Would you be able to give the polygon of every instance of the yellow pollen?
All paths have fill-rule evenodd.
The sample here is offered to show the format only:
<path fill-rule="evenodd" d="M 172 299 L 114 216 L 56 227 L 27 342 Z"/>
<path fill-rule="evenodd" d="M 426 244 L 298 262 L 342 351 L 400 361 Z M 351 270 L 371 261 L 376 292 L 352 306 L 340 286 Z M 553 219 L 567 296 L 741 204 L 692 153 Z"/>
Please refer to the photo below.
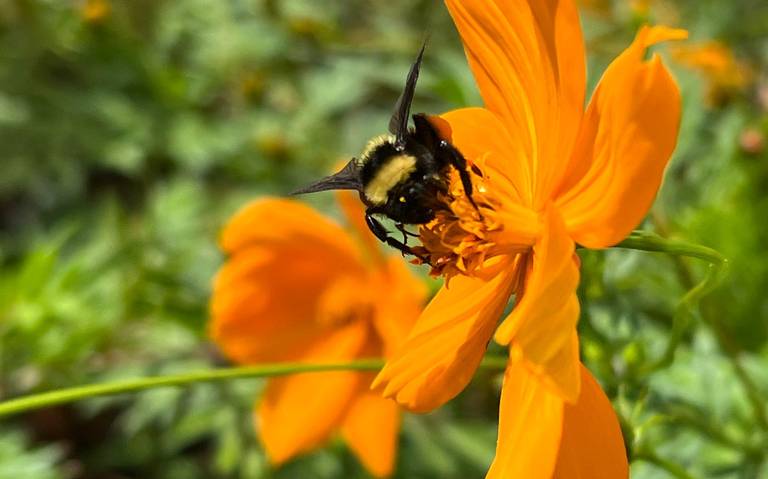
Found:
<path fill-rule="evenodd" d="M 487 260 L 495 256 L 526 251 L 530 247 L 526 245 L 511 245 L 503 238 L 503 223 L 498 212 L 501 208 L 501 203 L 492 193 L 492 189 L 486 186 L 487 178 L 472 172 L 473 198 L 479 209 L 474 207 L 465 194 L 457 172 L 452 172 L 448 193 L 441 199 L 447 209 L 438 210 L 434 219 L 419 228 L 420 238 L 422 244 L 413 248 L 416 254 L 429 260 L 431 267 L 430 276 L 443 276 L 448 280 L 458 274 L 475 277 L 483 275 L 483 269 Z"/>

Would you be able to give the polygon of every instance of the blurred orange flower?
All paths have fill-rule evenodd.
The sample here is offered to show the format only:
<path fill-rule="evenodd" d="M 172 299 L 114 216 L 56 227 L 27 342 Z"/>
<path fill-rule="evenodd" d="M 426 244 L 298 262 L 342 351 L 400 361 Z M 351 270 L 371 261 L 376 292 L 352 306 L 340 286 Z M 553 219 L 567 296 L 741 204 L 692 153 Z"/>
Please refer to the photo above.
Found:
<path fill-rule="evenodd" d="M 421 229 L 422 253 L 429 256 L 433 274 L 445 276 L 448 281 L 429 304 L 402 347 L 378 376 L 373 386 L 410 409 L 421 412 L 438 407 L 459 393 L 472 377 L 491 337 L 511 350 L 502 393 L 497 454 L 488 478 L 627 477 L 628 467 L 618 420 L 603 392 L 580 362 L 577 333 L 579 265 L 574 244 L 600 249 L 618 243 L 638 225 L 650 207 L 676 143 L 681 110 L 678 87 L 657 55 L 645 61 L 646 48 L 662 41 L 686 38 L 687 32 L 663 27 L 641 28 L 632 44 L 608 67 L 585 112 L 585 51 L 577 10 L 573 0 L 447 0 L 486 108 L 464 108 L 433 119 L 436 125 L 471 161 L 479 214 L 464 195 L 458 178 L 453 178 L 445 211 Z M 496 327 L 511 296 L 516 295 L 515 309 Z"/>
<path fill-rule="evenodd" d="M 648 16 L 651 10 L 652 4 L 657 2 L 653 0 L 622 0 L 615 2 L 612 0 L 576 0 L 576 3 L 582 8 L 603 16 L 615 16 L 616 10 L 625 9 L 635 17 L 644 18 Z"/>
<path fill-rule="evenodd" d="M 98 22 L 110 15 L 112 9 L 109 0 L 85 0 L 81 7 L 81 13 L 84 20 L 88 22 Z"/>
<path fill-rule="evenodd" d="M 357 200 L 345 192 L 339 198 L 352 224 L 351 231 L 340 227 L 299 202 L 281 199 L 263 199 L 249 204 L 233 217 L 223 232 L 221 247 L 230 256 L 216 278 L 211 307 L 212 312 L 211 337 L 232 360 L 244 364 L 291 361 L 318 363 L 387 356 L 404 338 L 420 312 L 426 293 L 424 285 L 413 276 L 400 257 L 383 257 L 375 240 L 361 221 L 363 214 Z M 321 446 L 337 431 L 369 471 L 377 477 L 388 476 L 393 470 L 400 419 L 399 407 L 393 402 L 369 391 L 373 373 L 337 372 L 300 374 L 269 380 L 263 397 L 255 412 L 260 437 L 271 461 L 276 464 Z"/>
<path fill-rule="evenodd" d="M 612 0 L 577 0 L 577 4 L 584 9 L 588 9 L 593 10 L 599 13 L 605 13 L 610 11 L 612 7 Z"/>
<path fill-rule="evenodd" d="M 707 80 L 707 98 L 711 105 L 719 105 L 730 96 L 744 89 L 750 82 L 752 75 L 749 67 L 744 63 L 737 60 L 732 50 L 723 43 L 713 40 L 706 42 L 676 47 L 673 51 L 674 57 L 679 63 L 701 73 Z"/>

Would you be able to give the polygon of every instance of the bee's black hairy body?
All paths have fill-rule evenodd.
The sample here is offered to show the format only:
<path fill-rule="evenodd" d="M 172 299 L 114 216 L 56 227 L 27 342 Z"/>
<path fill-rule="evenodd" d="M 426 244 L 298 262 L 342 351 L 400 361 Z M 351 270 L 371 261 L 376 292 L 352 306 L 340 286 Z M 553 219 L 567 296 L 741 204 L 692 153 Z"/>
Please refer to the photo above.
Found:
<path fill-rule="evenodd" d="M 366 208 L 366 223 L 378 239 L 406 254 L 416 255 L 424 262 L 429 263 L 428 258 L 418 256 L 407 243 L 407 236 L 415 234 L 407 232 L 404 226 L 425 224 L 434 219 L 437 211 L 448 206 L 442 203 L 448 190 L 451 167 L 458 172 L 465 193 L 472 204 L 477 208 L 472 197 L 472 186 L 465 158 L 450 142 L 442 138 L 436 128 L 424 114 L 413 114 L 413 128 L 409 128 L 409 115 L 426 41 L 409 72 L 404 90 L 398 100 L 389 124 L 390 134 L 378 136 L 369 142 L 360 158 L 352 158 L 341 171 L 320 180 L 294 193 L 301 194 L 330 190 L 357 190 Z M 397 228 L 403 235 L 402 241 L 393 238 L 375 216 L 386 216 L 394 221 Z"/>
<path fill-rule="evenodd" d="M 392 137 L 375 140 L 370 151 L 366 151 L 360 160 L 361 199 L 368 208 L 369 213 L 383 215 L 400 224 L 424 224 L 433 219 L 437 210 L 444 206 L 439 199 L 447 192 L 450 168 L 454 166 L 466 167 L 462 156 L 451 144 L 441 139 L 435 129 L 424 115 L 418 114 L 413 116 L 415 127 L 407 133 L 403 147 L 399 149 Z"/>

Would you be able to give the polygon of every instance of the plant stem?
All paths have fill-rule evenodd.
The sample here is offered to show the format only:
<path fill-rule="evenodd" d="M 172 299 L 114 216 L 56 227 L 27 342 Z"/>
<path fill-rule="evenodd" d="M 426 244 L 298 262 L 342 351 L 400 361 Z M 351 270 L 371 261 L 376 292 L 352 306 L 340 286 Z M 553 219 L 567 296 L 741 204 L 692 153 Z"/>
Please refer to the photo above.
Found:
<path fill-rule="evenodd" d="M 727 273 L 728 260 L 714 249 L 675 240 L 669 240 L 649 232 L 635 231 L 626 239 L 615 247 L 639 250 L 662 252 L 673 256 L 681 278 L 686 287 L 691 288 L 681 302 L 675 315 L 672 335 L 662 358 L 652 366 L 652 371 L 670 363 L 687 322 L 687 317 L 701 298 L 718 286 Z M 754 411 L 756 421 L 762 429 L 768 431 L 768 413 L 763 395 L 742 364 L 739 349 L 720 322 L 720 316 L 702 311 L 702 317 L 709 325 L 722 349 L 728 357 L 738 378 L 741 382 Z M 681 260 L 681 256 L 693 257 L 710 263 L 710 268 L 704 280 L 697 284 L 693 283 L 689 266 Z"/>
<path fill-rule="evenodd" d="M 654 452 L 650 451 L 642 451 L 635 455 L 634 460 L 642 460 L 652 464 L 662 469 L 674 477 L 680 479 L 693 479 L 693 477 L 681 466 L 659 456 Z"/>
<path fill-rule="evenodd" d="M 670 240 L 649 232 L 636 231 L 615 247 L 620 248 L 666 253 L 674 257 L 678 272 L 685 272 L 684 283 L 688 291 L 679 303 L 675 311 L 672 322 L 672 330 L 663 353 L 660 358 L 643 368 L 642 373 L 648 375 L 671 364 L 678 346 L 683 337 L 689 323 L 689 319 L 694 316 L 699 302 L 706 295 L 718 286 L 726 276 L 728 268 L 728 260 L 715 250 L 704 246 L 692 244 L 676 240 Z M 680 257 L 684 256 L 703 260 L 709 263 L 709 267 L 705 276 L 698 284 L 694 284 L 689 270 Z"/>
<path fill-rule="evenodd" d="M 176 387 L 199 383 L 220 381 L 243 378 L 259 378 L 301 373 L 337 371 L 377 371 L 384 365 L 384 359 L 362 359 L 350 362 L 322 364 L 294 363 L 270 364 L 257 366 L 214 369 L 174 375 L 139 378 L 102 384 L 96 384 L 60 389 L 38 394 L 30 395 L 0 402 L 0 417 L 26 412 L 31 410 L 69 403 L 88 398 L 129 393 L 160 387 Z M 614 247 L 639 250 L 662 252 L 677 256 L 686 256 L 698 258 L 710 262 L 718 271 L 710 275 L 687 295 L 684 304 L 692 302 L 716 286 L 727 264 L 727 260 L 717 252 L 707 247 L 662 238 L 653 234 L 637 231 Z M 480 367 L 491 369 L 502 369 L 506 366 L 507 357 L 493 356 L 484 359 Z"/>
<path fill-rule="evenodd" d="M 768 413 L 766 409 L 766 403 L 762 393 L 741 362 L 740 347 L 735 343 L 721 322 L 721 316 L 711 311 L 707 308 L 702 308 L 701 315 L 705 323 L 708 324 L 722 350 L 728 358 L 736 375 L 743 387 L 754 412 L 756 422 L 764 431 L 768 431 Z M 706 289 L 703 293 L 710 291 L 720 282 L 727 268 L 727 261 L 716 271 L 717 264 L 712 264 L 708 277 L 701 283 L 694 286 L 689 266 L 679 257 L 675 257 L 674 260 L 684 285 L 692 288 L 686 298 L 698 289 Z M 709 278 L 714 276 L 715 278 L 707 289 L 704 285 Z M 704 294 L 697 296 L 696 301 Z"/>
<path fill-rule="evenodd" d="M 184 386 L 197 383 L 203 383 L 245 378 L 260 378 L 302 373 L 338 371 L 377 371 L 384 366 L 384 359 L 362 359 L 348 362 L 320 364 L 296 363 L 269 364 L 257 366 L 214 369 L 164 376 L 146 377 L 106 383 L 87 385 L 55 390 L 21 397 L 0 402 L 0 417 L 18 414 L 37 409 L 59 405 L 100 396 L 108 396 L 136 392 L 155 388 Z M 484 359 L 480 367 L 490 369 L 502 369 L 506 366 L 507 357 L 492 356 Z"/>
<path fill-rule="evenodd" d="M 723 269 L 727 268 L 728 260 L 715 250 L 704 246 L 689 243 L 677 240 L 666 239 L 653 233 L 641 231 L 634 231 L 624 240 L 613 247 L 618 248 L 667 253 L 676 256 L 684 256 L 696 258 L 706 261 L 719 269 Z"/>

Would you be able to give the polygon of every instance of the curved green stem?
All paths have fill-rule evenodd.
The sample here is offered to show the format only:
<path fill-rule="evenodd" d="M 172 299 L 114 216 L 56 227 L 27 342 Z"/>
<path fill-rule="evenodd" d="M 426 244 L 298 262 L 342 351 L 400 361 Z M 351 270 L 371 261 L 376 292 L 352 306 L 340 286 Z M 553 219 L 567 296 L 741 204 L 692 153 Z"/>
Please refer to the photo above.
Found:
<path fill-rule="evenodd" d="M 174 375 L 139 378 L 101 384 L 96 384 L 60 389 L 38 394 L 31 395 L 0 402 L 0 417 L 26 412 L 31 410 L 63 404 L 94 397 L 130 393 L 160 387 L 175 387 L 204 382 L 211 382 L 242 378 L 259 378 L 301 373 L 337 371 L 343 370 L 354 371 L 375 371 L 381 369 L 384 363 L 383 359 L 364 359 L 349 362 L 321 364 L 289 363 L 207 370 Z M 692 308 L 701 297 L 715 287 L 721 280 L 728 261 L 714 250 L 701 246 L 662 238 L 656 235 L 637 231 L 614 247 L 648 251 L 661 252 L 678 256 L 690 256 L 710 262 L 712 268 L 704 281 L 695 287 L 686 295 L 681 304 L 686 309 Z M 508 361 L 506 357 L 495 356 L 485 358 L 480 367 L 490 369 L 503 369 Z M 670 344 L 673 354 L 676 344 Z"/>
<path fill-rule="evenodd" d="M 362 359 L 348 362 L 319 364 L 297 363 L 269 364 L 256 366 L 213 369 L 173 375 L 138 378 L 134 379 L 73 387 L 25 396 L 0 402 L 0 417 L 18 414 L 37 409 L 69 403 L 94 397 L 131 393 L 154 388 L 186 386 L 192 384 L 246 378 L 261 378 L 300 373 L 339 371 L 377 371 L 384 366 L 384 359 Z M 484 359 L 480 368 L 493 369 L 503 369 L 506 365 L 507 357 L 493 356 Z"/>
<path fill-rule="evenodd" d="M 694 313 L 701 298 L 717 287 L 723 280 L 727 274 L 729 264 L 727 258 L 711 248 L 663 238 L 652 233 L 636 231 L 615 247 L 667 253 L 674 256 L 678 266 L 683 272 L 683 282 L 691 288 L 678 305 L 673 320 L 673 330 L 662 357 L 642 371 L 649 373 L 671 364 L 678 345 L 688 325 L 688 320 Z M 741 362 L 738 348 L 733 342 L 720 322 L 720 317 L 715 314 L 701 314 L 711 328 L 720 346 L 728 357 L 738 378 L 743 386 L 754 411 L 757 424 L 764 430 L 768 431 L 768 410 L 762 393 Z M 691 281 L 688 268 L 680 259 L 684 256 L 700 259 L 709 262 L 709 269 L 703 280 L 696 284 Z"/>
<path fill-rule="evenodd" d="M 683 256 L 703 260 L 709 263 L 709 267 L 704 278 L 687 292 L 677 306 L 673 319 L 672 329 L 669 340 L 661 357 L 644 368 L 642 372 L 648 374 L 671 364 L 678 346 L 689 324 L 689 320 L 695 313 L 699 301 L 721 283 L 727 274 L 728 266 L 728 260 L 718 252 L 710 248 L 677 240 L 666 239 L 652 233 L 640 231 L 635 231 L 627 238 L 614 247 L 629 249 L 664 253 L 678 257 Z"/>
<path fill-rule="evenodd" d="M 681 466 L 659 456 L 654 452 L 650 451 L 642 451 L 635 455 L 634 459 L 648 462 L 665 471 L 670 475 L 678 479 L 693 479 L 693 477 Z"/>
<path fill-rule="evenodd" d="M 728 261 L 725 257 L 715 250 L 704 246 L 671 239 L 667 239 L 650 232 L 640 231 L 634 231 L 624 240 L 613 247 L 619 248 L 666 253 L 677 256 L 684 256 L 696 258 L 706 261 L 720 269 L 727 268 Z"/>

